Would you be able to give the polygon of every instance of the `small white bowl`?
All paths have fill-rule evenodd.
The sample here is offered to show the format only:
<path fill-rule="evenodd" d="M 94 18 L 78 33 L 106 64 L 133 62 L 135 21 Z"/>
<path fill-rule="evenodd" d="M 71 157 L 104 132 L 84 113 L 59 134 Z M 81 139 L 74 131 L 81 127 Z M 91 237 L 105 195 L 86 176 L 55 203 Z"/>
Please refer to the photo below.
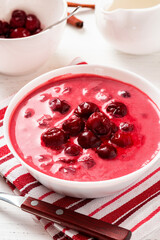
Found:
<path fill-rule="evenodd" d="M 65 21 L 51 29 L 43 31 L 35 35 L 23 38 L 10 39 L 4 38 L 0 38 L 0 73 L 4 74 L 13 75 L 21 75 L 32 72 L 42 66 L 57 49 L 59 43 L 62 37 L 66 21 Z M 0 19 L 2 20 L 9 21 L 12 11 L 18 9 L 26 11 L 27 14 L 34 14 L 38 17 L 41 22 L 43 29 L 50 25 L 66 16 L 67 16 L 67 5 L 65 0 L 13 0 L 15 1 L 10 0 L 4 1 L 5 0 L 0 0 Z"/>
<path fill-rule="evenodd" d="M 76 74 L 81 73 L 88 73 L 102 75 L 111 77 L 133 85 L 140 89 L 148 95 L 160 109 L 160 103 L 159 99 L 160 93 L 154 86 L 143 78 L 131 72 L 109 67 L 96 65 L 79 65 L 77 66 L 70 66 L 52 71 L 42 75 L 32 81 L 22 88 L 15 96 L 10 103 L 5 115 L 4 122 L 4 133 L 7 144 L 9 148 L 13 154 L 28 170 L 34 177 L 44 185 L 49 188 L 61 194 L 75 197 L 86 198 L 94 198 L 103 197 L 109 194 L 115 193 L 125 188 L 131 184 L 144 174 L 146 170 L 150 169 L 152 165 L 158 161 L 160 157 L 160 151 L 155 157 L 155 158 L 146 165 L 140 169 L 134 172 L 124 176 L 117 178 L 109 180 L 100 181 L 92 182 L 83 182 L 64 180 L 52 177 L 45 174 L 41 172 L 36 170 L 30 166 L 25 163 L 18 155 L 12 145 L 9 133 L 9 125 L 10 119 L 14 110 L 17 105 L 27 94 L 38 86 L 57 76 L 59 76 L 70 73 Z"/>
<path fill-rule="evenodd" d="M 96 0 L 96 6 L 95 13 L 97 25 L 100 32 L 103 35 L 104 39 L 110 43 L 116 49 L 126 53 L 133 54 L 141 55 L 146 54 L 150 54 L 154 52 L 160 51 L 160 33 L 159 29 L 160 15 L 160 5 L 157 0 L 157 5 L 151 7 L 145 8 L 145 4 L 148 4 L 144 1 L 139 1 L 139 3 L 144 4 L 144 8 L 138 8 L 132 9 L 122 8 L 131 4 L 131 6 L 138 4 L 138 2 L 134 0 L 126 0 L 120 1 L 116 0 Z M 114 1 L 117 3 L 117 9 L 111 8 L 112 4 L 114 4 Z M 150 5 L 152 2 L 150 0 Z"/>

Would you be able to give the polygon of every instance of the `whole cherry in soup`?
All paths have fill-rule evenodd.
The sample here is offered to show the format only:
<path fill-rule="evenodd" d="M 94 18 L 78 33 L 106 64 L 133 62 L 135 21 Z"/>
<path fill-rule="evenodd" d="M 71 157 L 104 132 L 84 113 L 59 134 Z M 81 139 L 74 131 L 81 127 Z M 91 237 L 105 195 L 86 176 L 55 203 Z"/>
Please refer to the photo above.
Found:
<path fill-rule="evenodd" d="M 117 132 L 119 128 L 118 127 L 114 122 L 110 122 L 111 132 L 112 133 L 116 133 Z"/>
<path fill-rule="evenodd" d="M 49 105 L 52 111 L 55 112 L 57 112 L 55 111 L 62 113 L 60 114 L 64 114 L 69 111 L 70 107 L 70 106 L 65 100 L 61 100 L 58 98 L 54 98 L 49 101 Z"/>
<path fill-rule="evenodd" d="M 87 128 L 91 130 L 95 135 L 105 135 L 109 133 L 111 128 L 110 125 L 110 121 L 108 117 L 103 113 L 99 112 L 96 112 L 92 114 L 87 121 L 87 125 L 86 123 Z"/>
<path fill-rule="evenodd" d="M 85 131 L 79 134 L 78 139 L 78 143 L 82 148 L 86 149 L 91 148 L 95 148 L 99 146 L 100 146 L 101 142 L 101 139 L 99 138 L 95 135 L 94 135 L 92 131 L 88 130 L 89 131 Z"/>
<path fill-rule="evenodd" d="M 84 130 L 85 123 L 84 122 L 82 119 L 74 115 L 72 116 L 68 119 L 64 121 L 62 127 L 64 131 L 68 132 L 70 136 L 77 136 L 80 132 Z"/>
<path fill-rule="evenodd" d="M 75 144 L 69 144 L 65 147 L 64 152 L 65 154 L 71 156 L 76 156 L 80 155 L 81 149 L 81 147 Z"/>
<path fill-rule="evenodd" d="M 134 125 L 130 123 L 124 122 L 120 123 L 120 126 L 119 127 L 122 131 L 129 132 L 133 131 L 134 127 Z"/>
<path fill-rule="evenodd" d="M 124 98 L 130 98 L 131 96 L 130 92 L 123 90 L 122 91 L 118 91 L 118 95 L 123 97 Z"/>
<path fill-rule="evenodd" d="M 111 141 L 111 142 L 118 146 L 122 148 L 127 148 L 132 146 L 133 145 L 133 141 L 131 135 L 129 133 L 121 132 L 117 132 L 112 136 Z"/>
<path fill-rule="evenodd" d="M 120 118 L 126 116 L 128 112 L 126 105 L 124 103 L 115 101 L 116 102 L 113 102 L 109 103 L 109 104 L 106 108 L 107 113 L 108 113 L 112 116 L 116 118 Z"/>
<path fill-rule="evenodd" d="M 68 138 L 68 137 L 62 129 L 58 128 L 54 128 L 56 127 L 52 128 L 51 128 L 47 130 L 47 131 L 43 133 L 41 137 L 42 145 L 43 145 L 50 148 L 55 148 L 61 146 L 65 143 L 67 142 Z"/>
<path fill-rule="evenodd" d="M 105 159 L 114 159 L 117 155 L 117 151 L 115 147 L 107 143 L 105 143 L 103 144 L 97 148 L 97 151 L 96 151 L 100 158 Z"/>
<path fill-rule="evenodd" d="M 100 111 L 98 106 L 94 103 L 92 102 L 84 102 L 80 104 L 79 104 L 77 108 L 75 109 L 74 114 L 78 116 L 79 117 L 83 118 L 88 119 L 91 114 L 95 112 L 99 112 Z"/>

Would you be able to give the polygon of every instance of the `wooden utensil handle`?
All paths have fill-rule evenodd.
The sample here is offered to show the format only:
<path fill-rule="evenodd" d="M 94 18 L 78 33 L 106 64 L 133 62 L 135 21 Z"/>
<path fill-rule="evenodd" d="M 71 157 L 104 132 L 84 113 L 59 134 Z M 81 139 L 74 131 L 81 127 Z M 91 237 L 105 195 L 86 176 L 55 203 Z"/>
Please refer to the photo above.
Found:
<path fill-rule="evenodd" d="M 68 227 L 75 230 L 80 232 L 88 236 L 97 238 L 101 240 L 129 240 L 131 237 L 131 233 L 130 231 L 120 227 L 105 222 L 100 220 L 95 219 L 73 211 L 59 207 L 55 205 L 44 202 L 30 197 L 28 197 L 21 206 L 21 209 L 25 211 L 41 217 L 45 218 L 54 222 L 60 224 L 65 227 Z"/>

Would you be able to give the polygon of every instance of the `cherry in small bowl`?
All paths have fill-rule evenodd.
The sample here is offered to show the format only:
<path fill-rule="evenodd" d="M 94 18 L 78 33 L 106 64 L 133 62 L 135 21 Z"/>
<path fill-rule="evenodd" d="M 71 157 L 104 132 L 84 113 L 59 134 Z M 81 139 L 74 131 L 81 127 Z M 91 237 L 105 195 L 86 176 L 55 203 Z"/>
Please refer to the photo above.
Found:
<path fill-rule="evenodd" d="M 11 75 L 23 75 L 31 73 L 36 71 L 47 62 L 51 55 L 53 55 L 53 60 L 56 61 L 54 54 L 57 49 L 61 39 L 63 35 L 65 25 L 65 21 L 49 30 L 40 31 L 49 26 L 53 23 L 63 18 L 67 15 L 67 6 L 65 0 L 45 0 L 47 1 L 39 0 L 35 0 L 33 5 L 33 1 L 20 0 L 16 0 L 12 1 L 10 0 L 8 1 L 4 1 L 1 5 L 1 14 L 0 19 L 3 23 L 2 25 L 0 21 L 0 72 L 4 74 Z M 30 15 L 29 21 L 27 20 L 27 27 L 25 21 L 28 15 Z M 39 25 L 38 21 L 35 21 L 35 17 L 40 21 L 41 25 Z M 9 26 L 5 23 L 9 23 Z"/>

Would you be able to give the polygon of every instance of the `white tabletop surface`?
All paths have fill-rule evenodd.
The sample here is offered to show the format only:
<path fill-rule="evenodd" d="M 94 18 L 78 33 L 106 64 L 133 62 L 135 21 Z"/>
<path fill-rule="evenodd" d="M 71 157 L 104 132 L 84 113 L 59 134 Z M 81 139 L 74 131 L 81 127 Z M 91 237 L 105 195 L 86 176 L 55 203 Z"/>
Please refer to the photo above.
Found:
<path fill-rule="evenodd" d="M 115 50 L 107 43 L 104 40 L 98 31 L 95 22 L 94 11 L 89 10 L 78 13 L 78 17 L 84 20 L 84 29 L 77 29 L 71 26 L 66 26 L 65 32 L 57 53 L 37 72 L 27 76 L 11 77 L 0 75 L 0 101 L 6 97 L 15 93 L 23 86 L 32 79 L 47 71 L 67 65 L 71 62 L 73 58 L 79 56 L 89 63 L 96 64 L 111 65 L 111 66 L 124 68 L 132 71 L 144 77 L 153 83 L 160 89 L 160 52 L 151 55 L 141 56 L 137 56 L 124 54 Z M 38 222 L 35 222 L 29 214 L 21 212 L 22 211 L 3 202 L 0 202 L 0 240 L 46 240 L 51 239 Z M 160 228 L 149 236 L 142 240 L 160 240 Z M 0 177 L 0 191 L 10 192 L 10 190 Z"/>

